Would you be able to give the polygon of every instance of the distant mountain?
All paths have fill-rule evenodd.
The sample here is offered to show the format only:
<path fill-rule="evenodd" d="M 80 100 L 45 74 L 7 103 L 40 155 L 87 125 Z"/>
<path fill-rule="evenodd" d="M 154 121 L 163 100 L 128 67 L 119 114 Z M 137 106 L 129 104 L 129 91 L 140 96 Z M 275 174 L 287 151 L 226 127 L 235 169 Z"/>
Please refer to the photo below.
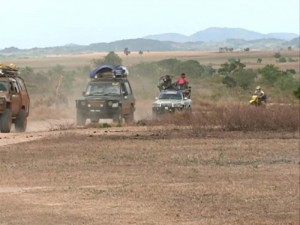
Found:
<path fill-rule="evenodd" d="M 293 39 L 287 42 L 286 41 L 286 45 L 291 46 L 298 48 L 300 48 L 300 36 L 298 37 Z"/>
<path fill-rule="evenodd" d="M 188 36 L 176 33 L 163 33 L 165 34 L 155 35 L 149 35 L 143 38 L 148 39 L 149 39 L 161 41 L 170 41 L 182 43 L 191 41 L 190 40 L 190 38 Z"/>
<path fill-rule="evenodd" d="M 182 42 L 196 42 L 200 41 L 207 42 L 211 42 L 209 41 L 216 42 L 225 41 L 228 39 L 239 39 L 248 40 L 267 39 L 272 38 L 285 40 L 287 41 L 297 37 L 299 35 L 292 33 L 274 33 L 264 34 L 240 28 L 226 28 L 213 27 L 200 31 L 199 31 L 189 36 L 178 34 L 174 34 L 170 33 L 164 34 L 152 35 L 144 37 L 144 38 L 148 39 L 164 41 Z"/>
<path fill-rule="evenodd" d="M 288 33 L 279 33 L 263 34 L 238 28 L 208 28 L 208 29 L 195 33 L 191 36 L 187 36 L 175 33 L 171 33 L 158 35 L 154 35 L 146 36 L 149 38 L 142 38 L 121 40 L 107 43 L 94 43 L 87 45 L 77 45 L 72 43 L 61 46 L 41 48 L 21 49 L 15 47 L 11 47 L 0 50 L 0 57 L 13 56 L 34 56 L 43 55 L 66 54 L 72 54 L 98 52 L 106 52 L 113 51 L 118 52 L 122 51 L 126 48 L 133 52 L 144 51 L 146 52 L 151 51 L 219 51 L 220 48 L 231 48 L 235 50 L 239 50 L 249 48 L 252 50 L 271 50 L 288 49 L 290 46 L 293 49 L 300 49 L 299 39 L 299 35 Z"/>

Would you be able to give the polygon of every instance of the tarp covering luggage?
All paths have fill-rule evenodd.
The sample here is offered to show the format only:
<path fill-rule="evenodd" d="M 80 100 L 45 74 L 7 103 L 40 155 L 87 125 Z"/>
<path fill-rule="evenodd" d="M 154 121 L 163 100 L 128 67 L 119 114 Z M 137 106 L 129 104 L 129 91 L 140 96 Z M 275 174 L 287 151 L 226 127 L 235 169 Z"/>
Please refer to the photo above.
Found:
<path fill-rule="evenodd" d="M 98 67 L 97 67 L 89 73 L 89 77 L 93 79 L 97 78 L 106 77 L 111 77 L 118 78 L 125 77 L 128 75 L 128 71 L 126 67 L 125 66 L 115 65 L 103 65 Z"/>

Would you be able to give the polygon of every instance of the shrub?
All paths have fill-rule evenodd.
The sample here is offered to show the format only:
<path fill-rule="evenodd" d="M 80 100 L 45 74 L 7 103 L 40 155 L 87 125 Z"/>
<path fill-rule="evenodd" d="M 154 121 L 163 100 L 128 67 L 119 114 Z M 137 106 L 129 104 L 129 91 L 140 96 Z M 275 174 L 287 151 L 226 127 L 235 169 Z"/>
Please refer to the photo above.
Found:
<path fill-rule="evenodd" d="M 280 53 L 281 52 L 276 52 L 275 54 L 274 52 L 274 57 L 278 59 L 281 57 L 282 57 Z"/>
<path fill-rule="evenodd" d="M 268 83 L 266 84 L 271 84 L 271 85 L 276 82 L 279 77 L 282 76 L 282 72 L 280 71 L 278 67 L 276 67 L 272 64 L 271 64 L 266 65 L 266 66 L 259 70 L 259 73 L 262 74 L 262 78 L 263 82 Z"/>
<path fill-rule="evenodd" d="M 229 76 L 225 76 L 222 81 L 222 83 L 226 85 L 227 87 L 232 88 L 236 86 L 236 82 L 233 78 Z"/>
<path fill-rule="evenodd" d="M 293 92 L 296 98 L 300 99 L 300 85 L 298 85 L 298 88 Z"/>
<path fill-rule="evenodd" d="M 232 75 L 232 77 L 236 82 L 237 86 L 238 86 L 244 89 L 245 90 L 249 88 L 254 81 L 254 80 L 256 77 L 256 73 L 255 71 L 251 69 L 246 69 L 248 70 L 242 70 L 237 72 Z"/>
<path fill-rule="evenodd" d="M 194 60 L 190 60 L 182 62 L 181 62 L 176 65 L 175 71 L 179 74 L 183 72 L 188 76 L 191 77 L 200 77 L 204 71 L 204 69 L 200 64 L 198 61 Z"/>
<path fill-rule="evenodd" d="M 286 58 L 282 56 L 278 59 L 278 62 L 283 62 L 281 63 L 287 62 Z"/>

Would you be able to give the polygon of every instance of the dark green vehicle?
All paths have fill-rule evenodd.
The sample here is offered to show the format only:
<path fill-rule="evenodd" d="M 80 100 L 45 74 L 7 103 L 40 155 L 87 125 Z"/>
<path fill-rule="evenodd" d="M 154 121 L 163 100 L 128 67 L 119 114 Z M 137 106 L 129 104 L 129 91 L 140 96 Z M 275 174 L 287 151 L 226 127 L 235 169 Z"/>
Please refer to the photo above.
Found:
<path fill-rule="evenodd" d="M 135 101 L 130 83 L 127 78 L 128 72 L 126 68 L 122 66 L 109 66 L 105 65 L 94 69 L 90 74 L 90 80 L 85 90 L 81 99 L 76 100 L 77 120 L 77 125 L 84 125 L 89 118 L 93 122 L 99 122 L 99 119 L 112 119 L 116 123 L 122 123 L 123 119 L 124 119 L 126 123 L 131 123 L 134 121 Z"/>

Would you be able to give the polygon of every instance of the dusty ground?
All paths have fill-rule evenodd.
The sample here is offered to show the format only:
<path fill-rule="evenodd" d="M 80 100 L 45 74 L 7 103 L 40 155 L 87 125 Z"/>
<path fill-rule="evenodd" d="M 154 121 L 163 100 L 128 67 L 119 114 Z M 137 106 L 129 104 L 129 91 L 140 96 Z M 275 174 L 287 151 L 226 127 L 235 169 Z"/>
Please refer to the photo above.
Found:
<path fill-rule="evenodd" d="M 191 137 L 192 132 L 187 129 L 183 132 L 175 126 L 163 127 L 132 126 L 122 127 L 58 130 L 54 127 L 65 127 L 53 122 L 45 122 L 29 124 L 29 132 L 23 133 L 0 134 L 0 225 L 29 224 L 33 225 L 80 224 L 299 224 L 299 136 L 292 133 L 262 133 L 258 134 L 234 132 L 210 132 Z"/>

